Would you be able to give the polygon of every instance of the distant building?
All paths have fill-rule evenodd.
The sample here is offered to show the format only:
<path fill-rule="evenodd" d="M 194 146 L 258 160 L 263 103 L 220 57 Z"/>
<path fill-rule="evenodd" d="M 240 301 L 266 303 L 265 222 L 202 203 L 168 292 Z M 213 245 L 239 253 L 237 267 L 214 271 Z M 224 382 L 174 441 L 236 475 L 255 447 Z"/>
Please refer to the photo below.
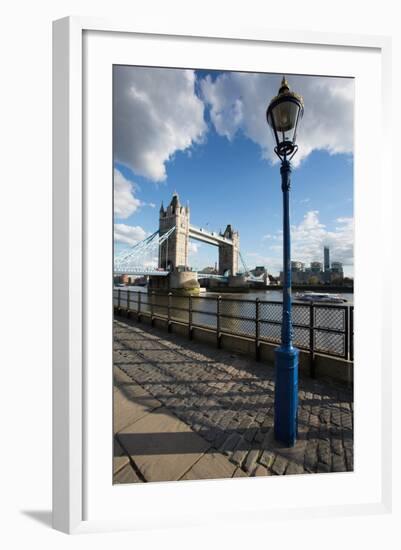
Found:
<path fill-rule="evenodd" d="M 336 281 L 342 280 L 344 279 L 344 275 L 343 264 L 340 262 L 332 262 L 331 267 L 330 273 L 331 277 L 331 282 Z"/>
<path fill-rule="evenodd" d="M 131 275 L 126 274 L 123 274 L 119 275 L 114 275 L 113 279 L 114 283 L 114 284 L 127 285 L 143 284 L 147 282 L 147 277 L 145 276 Z"/>
<path fill-rule="evenodd" d="M 310 267 L 305 267 L 305 263 L 298 261 L 291 261 L 291 271 L 292 283 L 296 285 L 309 284 L 315 285 L 318 284 L 330 284 L 334 282 L 336 284 L 341 284 L 344 278 L 343 269 L 343 264 L 337 261 L 330 263 L 330 252 L 329 247 L 324 247 L 324 263 L 317 261 L 310 262 Z M 280 272 L 280 283 L 283 284 L 283 272 Z"/>
<path fill-rule="evenodd" d="M 324 271 L 327 272 L 330 270 L 330 252 L 329 247 L 325 246 L 324 249 Z"/>
<path fill-rule="evenodd" d="M 310 265 L 311 273 L 314 274 L 319 274 L 323 272 L 323 265 L 321 262 L 315 261 L 313 263 L 312 261 Z"/>
<path fill-rule="evenodd" d="M 291 271 L 294 272 L 300 272 L 304 271 L 304 263 L 299 261 L 291 261 Z"/>
<path fill-rule="evenodd" d="M 343 270 L 343 265 L 342 263 L 337 261 L 338 262 L 332 262 L 331 267 L 332 271 L 335 272 L 342 272 Z"/>

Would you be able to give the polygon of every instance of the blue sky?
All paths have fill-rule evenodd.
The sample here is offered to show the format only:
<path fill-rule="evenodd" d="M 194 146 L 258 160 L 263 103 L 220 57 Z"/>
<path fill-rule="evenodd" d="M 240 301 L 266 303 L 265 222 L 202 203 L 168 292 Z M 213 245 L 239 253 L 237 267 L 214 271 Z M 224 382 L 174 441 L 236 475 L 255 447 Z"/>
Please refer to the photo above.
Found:
<path fill-rule="evenodd" d="M 115 242 L 117 250 L 134 244 L 157 229 L 160 203 L 168 204 L 173 193 L 178 192 L 182 203 L 190 202 L 191 224 L 216 231 L 230 223 L 240 234 L 241 251 L 249 268 L 265 264 L 271 274 L 278 274 L 282 263 L 281 254 L 282 199 L 281 195 L 279 165 L 274 157 L 272 137 L 265 121 L 266 106 L 279 87 L 281 75 L 271 75 L 125 67 L 116 67 L 114 76 Z M 332 261 L 343 261 L 346 274 L 353 276 L 353 81 L 349 79 L 287 76 L 291 87 L 305 97 L 305 112 L 299 134 L 299 151 L 295 159 L 292 177 L 291 212 L 293 258 L 307 263 L 322 259 L 324 245 L 330 246 Z M 217 259 L 217 248 L 195 242 L 191 246 L 190 265 L 200 268 L 214 264 Z"/>

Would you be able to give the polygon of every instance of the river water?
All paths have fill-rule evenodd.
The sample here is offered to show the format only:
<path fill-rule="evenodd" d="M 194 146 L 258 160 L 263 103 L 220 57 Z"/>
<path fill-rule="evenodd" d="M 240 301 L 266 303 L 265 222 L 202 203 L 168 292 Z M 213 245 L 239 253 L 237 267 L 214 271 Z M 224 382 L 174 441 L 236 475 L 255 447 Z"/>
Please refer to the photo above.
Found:
<path fill-rule="evenodd" d="M 251 290 L 245 293 L 222 293 L 222 298 L 227 297 L 246 300 L 254 300 L 258 298 L 262 300 L 278 302 L 282 302 L 282 290 L 273 289 L 269 290 Z M 353 305 L 353 293 L 337 292 L 328 292 L 337 295 L 347 300 L 343 305 Z M 147 287 L 131 286 L 128 287 L 124 287 L 124 289 L 129 289 L 134 291 L 147 292 Z M 209 296 L 216 297 L 219 292 L 204 292 L 199 295 L 202 296 Z M 296 299 L 295 294 L 299 291 L 293 291 L 293 302 L 308 303 L 307 302 Z M 326 293 L 325 288 L 321 291 Z"/>

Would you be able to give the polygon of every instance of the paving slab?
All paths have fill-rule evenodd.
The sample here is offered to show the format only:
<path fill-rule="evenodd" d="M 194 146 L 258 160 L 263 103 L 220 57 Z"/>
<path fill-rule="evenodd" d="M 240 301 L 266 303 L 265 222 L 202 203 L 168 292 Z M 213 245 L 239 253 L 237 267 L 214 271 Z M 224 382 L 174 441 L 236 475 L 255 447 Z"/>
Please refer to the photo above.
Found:
<path fill-rule="evenodd" d="M 186 480 L 216 479 L 231 478 L 236 470 L 238 468 L 221 454 L 214 452 L 210 452 L 202 456 L 181 479 Z"/>
<path fill-rule="evenodd" d="M 116 439 L 117 438 L 114 438 L 113 445 L 114 449 L 113 464 L 113 475 L 114 475 L 125 466 L 129 463 L 129 459 L 125 452 L 121 447 Z"/>
<path fill-rule="evenodd" d="M 153 410 L 161 406 L 160 401 L 156 400 L 153 396 L 144 390 L 139 385 L 134 383 L 130 379 L 130 383 L 125 383 L 114 387 L 113 406 L 113 417 L 114 433 L 118 433 L 124 427 L 133 423 Z"/>
<path fill-rule="evenodd" d="M 117 484 L 134 483 L 142 482 L 142 481 L 137 474 L 130 464 L 128 464 L 124 467 L 117 473 L 113 477 L 113 483 Z"/>
<path fill-rule="evenodd" d="M 117 437 L 121 446 L 130 457 L 146 481 L 156 481 L 179 480 L 209 448 L 210 444 L 197 434 L 193 430 L 165 408 L 159 408 L 119 431 Z"/>

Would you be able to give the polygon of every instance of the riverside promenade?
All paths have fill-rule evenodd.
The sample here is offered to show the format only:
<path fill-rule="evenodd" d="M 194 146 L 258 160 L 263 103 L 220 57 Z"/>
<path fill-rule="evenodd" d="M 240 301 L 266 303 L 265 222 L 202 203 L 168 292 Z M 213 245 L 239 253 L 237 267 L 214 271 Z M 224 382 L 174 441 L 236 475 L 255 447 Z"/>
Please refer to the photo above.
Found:
<path fill-rule="evenodd" d="M 289 449 L 274 440 L 273 431 L 274 409 L 274 366 L 178 336 L 150 326 L 121 318 L 114 321 L 114 450 L 113 476 L 114 483 L 124 483 L 301 474 L 312 473 L 345 472 L 353 470 L 353 391 L 344 386 L 307 378 L 299 381 L 299 435 L 295 447 Z"/>

